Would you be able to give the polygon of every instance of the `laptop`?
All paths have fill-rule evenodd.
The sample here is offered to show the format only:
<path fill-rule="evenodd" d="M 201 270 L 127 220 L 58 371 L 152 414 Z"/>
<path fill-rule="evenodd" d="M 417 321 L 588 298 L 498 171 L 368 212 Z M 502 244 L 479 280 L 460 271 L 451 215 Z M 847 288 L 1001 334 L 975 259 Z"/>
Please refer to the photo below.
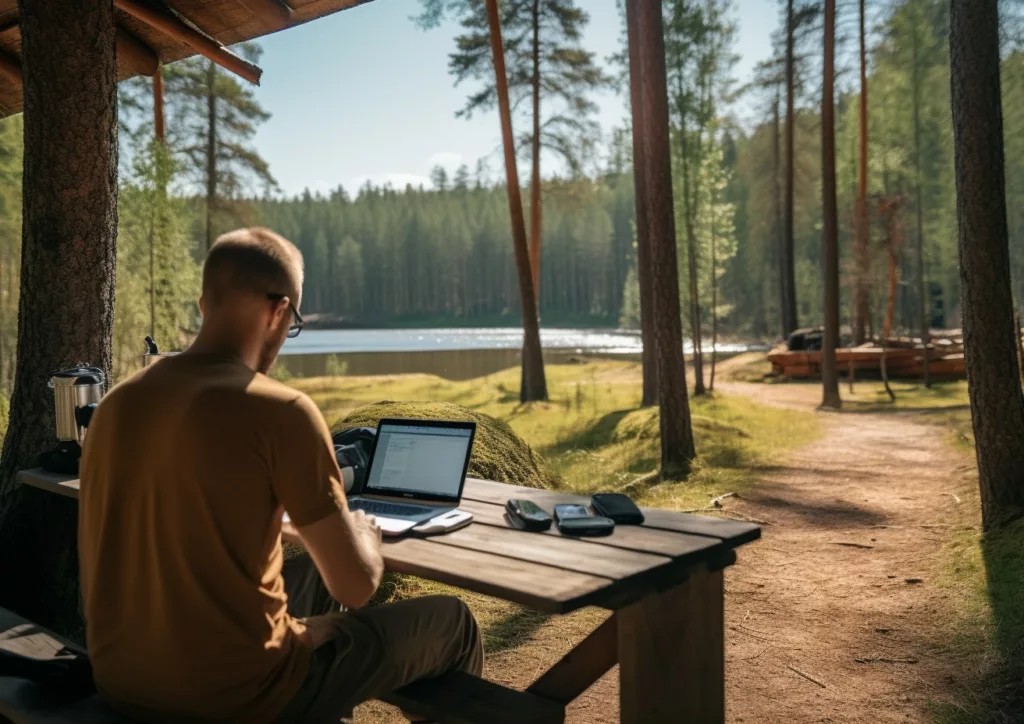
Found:
<path fill-rule="evenodd" d="M 365 482 L 359 493 L 349 498 L 349 509 L 364 511 L 375 517 L 385 535 L 398 535 L 424 522 L 454 510 L 460 503 L 476 430 L 476 422 L 390 419 L 383 419 L 379 422 Z"/>

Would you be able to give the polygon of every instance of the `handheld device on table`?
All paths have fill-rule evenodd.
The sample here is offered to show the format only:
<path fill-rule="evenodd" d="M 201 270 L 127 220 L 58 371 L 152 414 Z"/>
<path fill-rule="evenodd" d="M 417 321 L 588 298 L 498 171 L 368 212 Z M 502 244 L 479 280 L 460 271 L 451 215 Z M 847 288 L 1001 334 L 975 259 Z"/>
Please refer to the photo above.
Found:
<path fill-rule="evenodd" d="M 522 530 L 537 532 L 549 530 L 553 522 L 551 516 L 538 505 L 532 501 L 523 499 L 510 499 L 506 504 L 506 510 L 509 519 L 513 526 Z"/>
<path fill-rule="evenodd" d="M 475 422 L 421 420 L 383 419 L 379 424 L 367 471 L 366 481 L 360 493 L 349 498 L 349 508 L 374 515 L 385 536 L 400 535 L 427 521 L 434 521 L 432 528 L 447 522 L 456 523 L 456 518 L 441 518 L 455 509 L 460 502 L 476 429 Z M 469 522 L 460 518 L 458 522 L 464 525 Z"/>
<path fill-rule="evenodd" d="M 597 514 L 611 519 L 617 524 L 642 525 L 645 519 L 642 512 L 628 496 L 618 493 L 599 493 L 593 495 L 591 500 L 594 510 Z"/>
<path fill-rule="evenodd" d="M 616 522 L 606 517 L 592 515 L 585 505 L 575 504 L 555 505 L 554 512 L 559 531 L 566 535 L 583 536 L 598 536 L 612 534 Z"/>

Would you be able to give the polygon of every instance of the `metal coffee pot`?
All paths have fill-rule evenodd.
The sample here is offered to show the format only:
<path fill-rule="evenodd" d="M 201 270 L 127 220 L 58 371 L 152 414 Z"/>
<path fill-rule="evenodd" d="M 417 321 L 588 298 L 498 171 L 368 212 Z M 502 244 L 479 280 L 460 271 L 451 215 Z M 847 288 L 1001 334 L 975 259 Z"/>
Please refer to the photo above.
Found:
<path fill-rule="evenodd" d="M 83 366 L 57 372 L 49 381 L 48 386 L 54 390 L 56 425 L 56 437 L 62 442 L 74 441 L 78 443 L 82 442 L 94 409 L 104 395 L 105 377 L 101 369 L 90 366 Z"/>

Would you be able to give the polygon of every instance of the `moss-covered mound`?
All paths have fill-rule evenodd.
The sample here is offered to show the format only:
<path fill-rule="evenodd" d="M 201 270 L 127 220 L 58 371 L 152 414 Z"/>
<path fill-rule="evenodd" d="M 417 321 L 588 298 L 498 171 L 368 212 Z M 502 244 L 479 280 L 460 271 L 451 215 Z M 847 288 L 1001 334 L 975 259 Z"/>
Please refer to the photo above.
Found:
<path fill-rule="evenodd" d="M 336 431 L 363 426 L 376 427 L 381 418 L 437 419 L 442 420 L 471 420 L 478 423 L 468 475 L 474 477 L 533 488 L 556 488 L 558 480 L 549 470 L 541 457 L 504 422 L 484 414 L 450 403 L 420 402 L 397 402 L 383 401 L 356 409 L 336 425 Z"/>
<path fill-rule="evenodd" d="M 658 439 L 660 435 L 660 422 L 658 408 L 646 408 L 628 413 L 618 421 L 612 433 L 612 439 L 616 442 L 623 442 L 636 439 Z M 747 438 L 751 436 L 740 428 L 708 417 L 694 414 L 691 418 L 691 424 L 696 432 L 716 433 Z"/>

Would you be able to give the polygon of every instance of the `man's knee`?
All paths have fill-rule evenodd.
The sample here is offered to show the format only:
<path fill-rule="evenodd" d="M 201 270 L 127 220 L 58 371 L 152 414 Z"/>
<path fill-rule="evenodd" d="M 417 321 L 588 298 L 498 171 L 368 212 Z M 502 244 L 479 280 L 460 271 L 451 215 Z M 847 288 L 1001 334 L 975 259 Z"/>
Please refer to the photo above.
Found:
<path fill-rule="evenodd" d="M 462 670 L 477 675 L 481 674 L 483 661 L 482 641 L 476 620 L 469 608 L 462 600 L 454 596 L 433 596 L 421 600 L 432 609 L 433 614 L 442 624 L 448 635 L 459 648 L 458 660 L 455 665 Z"/>

